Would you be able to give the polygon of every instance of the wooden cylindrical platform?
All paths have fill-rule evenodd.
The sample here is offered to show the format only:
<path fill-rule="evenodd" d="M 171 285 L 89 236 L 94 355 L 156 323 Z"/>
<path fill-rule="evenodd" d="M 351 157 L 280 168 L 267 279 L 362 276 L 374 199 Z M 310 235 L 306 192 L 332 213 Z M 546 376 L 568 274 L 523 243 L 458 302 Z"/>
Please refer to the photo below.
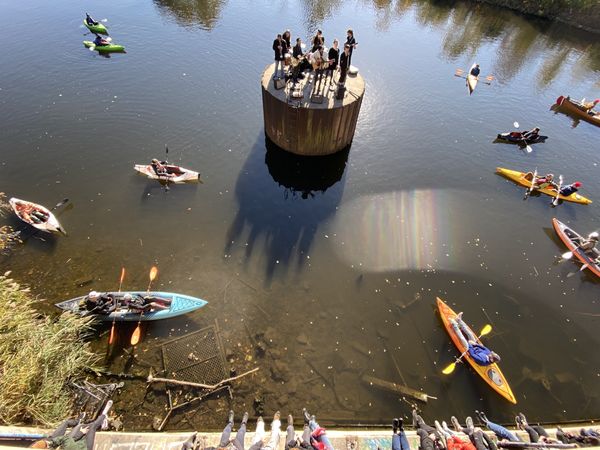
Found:
<path fill-rule="evenodd" d="M 333 83 L 336 89 L 330 89 L 329 78 L 326 84 L 324 75 L 320 89 L 316 90 L 312 74 L 298 83 L 302 98 L 292 97 L 292 81 L 288 82 L 284 88 L 276 89 L 273 77 L 275 64 L 268 65 L 262 75 L 262 93 L 265 134 L 279 147 L 295 154 L 311 156 L 331 154 L 347 148 L 352 142 L 365 90 L 364 79 L 359 75 L 348 75 L 345 84 L 346 90 L 343 100 L 336 99 L 337 83 Z M 333 81 L 337 82 L 339 73 L 335 73 Z"/>

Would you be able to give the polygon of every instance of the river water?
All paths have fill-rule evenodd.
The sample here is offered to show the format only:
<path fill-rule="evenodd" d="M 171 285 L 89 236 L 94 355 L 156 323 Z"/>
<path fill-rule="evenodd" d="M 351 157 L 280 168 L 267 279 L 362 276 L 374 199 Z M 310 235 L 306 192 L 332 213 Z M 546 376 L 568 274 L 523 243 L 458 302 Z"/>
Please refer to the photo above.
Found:
<path fill-rule="evenodd" d="M 583 181 L 582 194 L 600 202 L 598 138 L 600 129 L 549 110 L 559 95 L 595 98 L 600 87 L 600 44 L 597 36 L 474 3 L 402 0 L 321 2 L 313 0 L 267 1 L 180 0 L 126 1 L 84 5 L 94 17 L 105 19 L 115 43 L 124 44 L 128 53 L 105 58 L 82 47 L 84 6 L 72 0 L 57 2 L 0 0 L 3 22 L 0 87 L 0 191 L 50 206 L 68 196 L 70 203 L 58 213 L 69 237 L 31 236 L 0 264 L 45 300 L 41 308 L 54 313 L 53 303 L 91 291 L 117 289 L 120 267 L 127 267 L 124 289 L 145 289 L 149 267 L 156 263 L 160 271 L 155 287 L 205 298 L 210 305 L 186 317 L 147 326 L 137 351 L 139 360 L 160 367 L 160 343 L 218 322 L 227 359 L 238 374 L 257 365 L 261 371 L 234 384 L 234 400 L 215 399 L 200 408 L 215 414 L 177 415 L 166 428 L 218 427 L 230 405 L 240 414 L 262 402 L 265 412 L 298 413 L 305 405 L 327 423 L 388 423 L 392 417 L 409 414 L 410 406 L 396 395 L 377 390 L 360 380 L 365 375 L 401 382 L 395 360 L 407 385 L 439 398 L 421 406 L 426 417 L 464 416 L 480 408 L 500 422 L 510 422 L 518 410 L 535 421 L 600 418 L 599 287 L 595 278 L 572 262 L 556 262 L 565 249 L 551 229 L 554 216 L 585 234 L 599 227 L 600 208 L 565 203 L 553 209 L 547 196 L 522 201 L 524 190 L 494 174 L 496 166 L 562 174 L 567 182 Z M 351 150 L 323 160 L 299 159 L 265 145 L 259 76 L 271 60 L 273 35 L 287 28 L 305 40 L 321 27 L 328 45 L 335 36 L 343 41 L 350 25 L 359 44 L 353 60 L 366 81 L 366 93 Z M 494 330 L 484 341 L 503 357 L 501 366 L 519 402 L 513 408 L 462 364 L 448 377 L 440 372 L 457 355 L 435 310 L 435 296 L 445 298 L 476 330 L 489 322 Z M 165 398 L 159 386 L 143 404 L 144 382 L 130 381 L 114 404 L 128 428 L 148 429 L 153 416 L 162 416 Z M 169 191 L 134 173 L 131 166 L 162 156 L 167 143 L 170 160 L 201 171 L 203 184 L 171 187 Z M 492 143 L 498 132 L 511 130 L 515 120 L 524 128 L 539 126 L 549 139 L 528 154 L 515 146 Z M 126 353 L 132 326 L 119 328 L 120 343 L 107 356 L 108 371 L 147 374 L 144 364 L 131 364 Z M 452 75 L 457 68 L 467 69 L 475 61 L 496 80 L 468 97 L 464 81 Z M 106 353 L 107 328 L 99 327 L 98 352 Z M 8 216 L 3 222 L 19 227 L 17 220 Z"/>

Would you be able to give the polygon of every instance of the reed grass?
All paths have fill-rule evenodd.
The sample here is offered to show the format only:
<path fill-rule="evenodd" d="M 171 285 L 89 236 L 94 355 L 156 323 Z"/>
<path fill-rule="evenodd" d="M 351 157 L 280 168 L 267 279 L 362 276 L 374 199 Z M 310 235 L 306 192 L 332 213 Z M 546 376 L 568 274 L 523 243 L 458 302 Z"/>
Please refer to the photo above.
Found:
<path fill-rule="evenodd" d="M 12 227 L 7 225 L 3 225 L 5 226 L 0 226 L 0 255 L 8 254 L 15 244 L 21 242 L 18 235 Z M 11 210 L 10 206 L 6 199 L 6 195 L 2 192 L 0 192 L 0 217 L 4 216 L 7 212 Z"/>
<path fill-rule="evenodd" d="M 24 288 L 10 278 L 8 272 L 0 277 L 0 424 L 10 425 L 23 424 L 41 424 L 47 426 L 53 425 L 70 415 L 72 404 L 72 395 L 66 385 L 69 380 L 82 374 L 85 368 L 92 367 L 97 363 L 98 357 L 92 353 L 84 339 L 90 328 L 90 320 L 66 313 L 54 319 L 40 314 L 34 308 L 34 300 L 28 288 Z"/>

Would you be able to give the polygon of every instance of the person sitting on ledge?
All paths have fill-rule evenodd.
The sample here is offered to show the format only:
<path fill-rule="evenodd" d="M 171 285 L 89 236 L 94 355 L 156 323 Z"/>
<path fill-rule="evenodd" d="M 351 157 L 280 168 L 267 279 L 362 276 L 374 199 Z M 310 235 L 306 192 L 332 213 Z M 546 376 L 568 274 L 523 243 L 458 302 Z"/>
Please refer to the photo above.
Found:
<path fill-rule="evenodd" d="M 394 418 L 392 421 L 392 427 L 393 431 L 392 440 L 392 450 L 411 450 L 409 443 L 403 428 L 403 418 Z"/>
<path fill-rule="evenodd" d="M 550 444 L 555 443 L 560 443 L 560 441 L 556 439 L 550 437 L 544 428 L 540 425 L 529 425 L 527 421 L 526 417 L 521 411 L 515 418 L 516 428 L 527 432 L 531 443 L 541 442 Z"/>
<path fill-rule="evenodd" d="M 479 427 L 475 427 L 472 419 L 470 416 L 465 419 L 466 426 L 463 428 L 460 424 L 455 416 L 451 416 L 451 421 L 456 431 L 465 433 L 469 438 L 477 450 L 497 450 L 497 447 L 494 441 Z"/>
<path fill-rule="evenodd" d="M 271 433 L 270 440 L 266 443 L 264 442 L 265 430 L 265 426 L 263 418 L 259 416 L 256 426 L 256 430 L 249 450 L 277 450 L 279 444 L 281 423 L 280 418 L 280 412 L 278 411 L 274 414 L 271 426 Z"/>
<path fill-rule="evenodd" d="M 480 419 L 487 427 L 489 429 L 495 433 L 499 440 L 504 440 L 512 442 L 523 442 L 515 434 L 504 427 L 500 425 L 490 421 L 487 417 L 484 412 L 475 411 L 477 415 Z"/>
<path fill-rule="evenodd" d="M 428 425 L 418 413 L 416 409 L 413 409 L 412 414 L 412 421 L 413 425 L 416 429 L 416 432 L 420 439 L 419 450 L 443 450 L 445 447 L 441 436 L 435 428 Z"/>
<path fill-rule="evenodd" d="M 245 412 L 242 419 L 241 424 L 234 439 L 230 439 L 230 437 L 234 423 L 234 412 L 230 410 L 227 417 L 227 423 L 222 433 L 218 447 L 206 447 L 205 450 L 222 450 L 226 449 L 232 445 L 237 450 L 244 450 L 244 442 L 248 417 L 248 413 Z M 193 450 L 201 448 L 200 443 L 197 437 L 197 432 L 194 432 L 183 444 L 181 448 L 183 450 Z"/>

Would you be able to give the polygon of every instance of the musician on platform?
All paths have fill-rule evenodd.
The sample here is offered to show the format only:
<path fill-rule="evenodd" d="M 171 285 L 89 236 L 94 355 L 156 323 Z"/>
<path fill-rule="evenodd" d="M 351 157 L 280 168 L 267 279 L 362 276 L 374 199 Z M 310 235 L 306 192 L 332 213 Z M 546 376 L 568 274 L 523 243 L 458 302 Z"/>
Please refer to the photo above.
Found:
<path fill-rule="evenodd" d="M 353 30 L 348 28 L 347 33 L 347 40 L 345 44 L 350 46 L 348 67 L 350 67 L 352 55 L 353 51 L 356 47 L 358 45 L 354 37 Z"/>
<path fill-rule="evenodd" d="M 350 65 L 350 45 L 345 43 L 344 50 L 340 57 L 340 76 L 338 84 L 342 86 L 345 84 L 347 72 Z"/>
<path fill-rule="evenodd" d="M 334 38 L 332 46 L 329 50 L 328 55 L 328 64 L 326 76 L 325 80 L 325 84 L 327 87 L 327 78 L 331 77 L 330 78 L 330 84 L 333 83 L 333 75 L 338 66 L 339 60 L 339 47 L 338 49 L 339 41 Z"/>
<path fill-rule="evenodd" d="M 278 70 L 281 66 L 281 78 L 285 77 L 284 76 L 284 64 L 285 54 L 287 50 L 286 43 L 282 38 L 282 34 L 278 34 L 276 39 L 274 40 L 272 48 L 273 48 L 274 54 L 275 63 L 274 78 L 279 78 L 278 74 Z"/>
<path fill-rule="evenodd" d="M 315 88 L 319 93 L 323 74 L 328 65 L 327 59 L 325 55 L 324 48 L 323 46 L 319 46 L 316 51 L 312 53 L 310 61 L 315 72 L 314 80 L 315 84 Z M 316 86 L 318 82 L 318 87 Z"/>
<path fill-rule="evenodd" d="M 286 43 L 287 49 L 288 52 L 292 47 L 291 44 L 291 31 L 288 29 L 283 33 L 282 38 Z"/>
<path fill-rule="evenodd" d="M 318 48 L 318 47 L 323 46 L 325 41 L 321 30 L 317 30 L 317 32 L 312 41 L 312 47 L 311 52 L 315 52 Z"/>

